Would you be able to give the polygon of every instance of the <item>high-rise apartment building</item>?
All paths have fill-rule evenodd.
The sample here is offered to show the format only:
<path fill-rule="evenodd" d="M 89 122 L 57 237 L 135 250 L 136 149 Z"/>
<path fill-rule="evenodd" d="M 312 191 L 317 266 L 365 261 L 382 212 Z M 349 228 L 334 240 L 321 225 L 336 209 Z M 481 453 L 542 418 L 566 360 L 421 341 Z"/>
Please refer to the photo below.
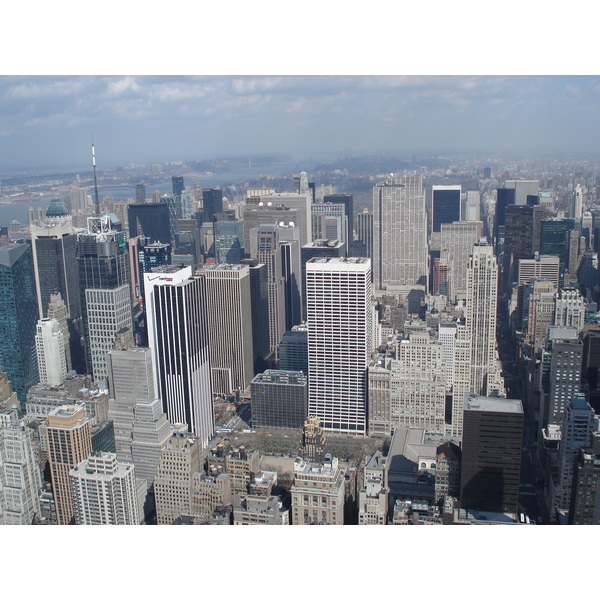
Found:
<path fill-rule="evenodd" d="M 312 258 L 306 265 L 309 373 L 309 414 L 320 418 L 324 429 L 348 433 L 365 434 L 367 425 L 367 371 L 372 350 L 371 261 L 364 258 L 340 259 L 336 258 Z"/>
<path fill-rule="evenodd" d="M 75 524 L 80 525 L 140 525 L 143 521 L 143 504 L 146 488 L 145 484 L 136 479 L 134 465 L 118 463 L 117 454 L 99 451 L 90 453 L 88 458 L 73 467 L 69 474 L 73 504 L 73 512 Z"/>
<path fill-rule="evenodd" d="M 391 176 L 386 182 L 377 184 L 373 190 L 373 267 L 375 288 L 383 290 L 396 286 L 427 285 L 428 272 L 427 225 L 425 202 L 425 193 L 422 187 L 422 178 L 418 176 L 407 176 L 395 177 Z"/>
<path fill-rule="evenodd" d="M 58 321 L 54 319 L 45 318 L 38 321 L 37 326 L 36 341 L 36 345 L 40 383 L 54 387 L 58 386 L 63 383 L 67 371 L 65 353 L 65 342 Z"/>
<path fill-rule="evenodd" d="M 460 493 L 461 507 L 469 509 L 516 513 L 518 508 L 523 428 L 523 409 L 521 400 L 514 400 L 486 397 L 469 394 L 464 399 L 464 410 Z"/>
<path fill-rule="evenodd" d="M 187 424 L 192 432 L 199 438 L 199 444 L 204 448 L 212 437 L 214 421 L 210 365 L 206 289 L 206 282 L 204 278 L 192 276 L 192 268 L 174 266 L 145 274 L 145 302 L 147 314 L 148 338 L 153 357 L 154 385 L 162 400 L 164 410 L 172 424 Z"/>
<path fill-rule="evenodd" d="M 82 309 L 85 331 L 87 370 L 100 385 L 104 385 L 107 377 L 106 364 L 106 353 L 112 349 L 117 332 L 124 328 L 133 329 L 132 318 L 132 301 L 128 275 L 128 264 L 126 252 L 125 233 L 119 230 L 108 215 L 88 218 L 88 232 L 78 234 L 78 262 Z"/>
<path fill-rule="evenodd" d="M 92 450 L 90 422 L 85 416 L 84 408 L 80 406 L 69 406 L 65 405 L 57 408 L 50 412 L 45 430 L 47 448 L 57 520 L 58 525 L 67 525 L 72 523 L 74 515 L 69 475 L 70 470 L 88 457 Z"/>
<path fill-rule="evenodd" d="M 0 366 L 7 376 L 22 407 L 25 403 L 27 390 L 39 381 L 35 339 L 38 315 L 35 292 L 34 274 L 31 247 L 27 244 L 18 244 L 0 247 Z"/>
<path fill-rule="evenodd" d="M 234 264 L 221 264 L 217 265 L 206 265 L 196 273 L 206 279 L 206 299 L 210 345 L 210 360 L 213 394 L 228 395 L 238 390 L 242 391 L 248 388 L 253 375 L 252 305 L 248 302 L 251 293 L 250 270 L 247 265 Z"/>

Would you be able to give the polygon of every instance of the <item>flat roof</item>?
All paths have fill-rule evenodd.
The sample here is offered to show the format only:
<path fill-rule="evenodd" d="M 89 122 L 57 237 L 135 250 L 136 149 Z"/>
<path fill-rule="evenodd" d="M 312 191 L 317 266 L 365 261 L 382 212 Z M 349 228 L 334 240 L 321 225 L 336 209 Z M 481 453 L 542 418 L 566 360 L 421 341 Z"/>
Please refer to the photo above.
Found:
<path fill-rule="evenodd" d="M 472 395 L 466 395 L 464 403 L 464 411 L 468 410 L 486 412 L 496 412 L 522 414 L 523 410 L 522 401 L 518 399 L 511 399 L 491 397 Z"/>

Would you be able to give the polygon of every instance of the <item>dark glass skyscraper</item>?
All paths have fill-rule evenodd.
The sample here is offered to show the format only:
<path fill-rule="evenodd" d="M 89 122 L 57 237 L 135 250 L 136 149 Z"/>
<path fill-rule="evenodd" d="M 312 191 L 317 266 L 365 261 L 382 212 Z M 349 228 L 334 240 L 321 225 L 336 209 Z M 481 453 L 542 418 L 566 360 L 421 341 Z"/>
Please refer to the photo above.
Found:
<path fill-rule="evenodd" d="M 150 238 L 152 242 L 160 242 L 164 244 L 171 244 L 170 220 L 169 207 L 163 203 L 146 203 L 144 204 L 132 204 L 128 205 L 129 238 L 132 238 L 142 234 L 146 237 Z"/>
<path fill-rule="evenodd" d="M 461 206 L 461 185 L 442 186 L 433 185 L 432 190 L 432 232 L 441 232 L 441 223 L 452 223 L 460 220 Z"/>
<path fill-rule="evenodd" d="M 215 253 L 217 264 L 240 264 L 244 254 L 243 241 L 243 221 L 236 220 L 234 221 L 218 221 L 214 222 Z"/>
<path fill-rule="evenodd" d="M 214 222 L 216 213 L 223 212 L 223 191 L 219 188 L 208 188 L 202 190 L 203 200 L 203 222 Z"/>
<path fill-rule="evenodd" d="M 28 389 L 39 381 L 35 342 L 36 328 L 38 317 L 35 288 L 32 252 L 28 243 L 0 247 L 0 365 L 10 381 L 13 390 L 16 394 L 23 408 Z"/>
<path fill-rule="evenodd" d="M 181 176 L 172 176 L 172 186 L 173 194 L 176 195 L 181 195 L 184 189 L 184 178 Z"/>

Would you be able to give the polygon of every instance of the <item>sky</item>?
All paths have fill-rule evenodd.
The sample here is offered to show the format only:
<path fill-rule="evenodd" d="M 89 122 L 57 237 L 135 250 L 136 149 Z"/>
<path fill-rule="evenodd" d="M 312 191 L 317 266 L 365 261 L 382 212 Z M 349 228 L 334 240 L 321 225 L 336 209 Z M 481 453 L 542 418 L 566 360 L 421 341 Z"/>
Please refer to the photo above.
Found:
<path fill-rule="evenodd" d="M 182 0 L 172 0 L 159 11 L 145 10 L 146 3 L 109 0 L 85 9 L 72 0 L 36 4 L 36 19 L 31 19 L 29 2 L 7 7 L 4 22 L 27 24 L 23 27 L 4 27 L 0 47 L 0 171 L 45 168 L 80 168 L 88 166 L 92 137 L 99 166 L 285 153 L 293 160 L 314 160 L 382 152 L 413 155 L 473 153 L 512 155 L 585 155 L 596 152 L 600 129 L 600 78 L 597 71 L 594 20 L 581 18 L 587 5 L 581 0 L 571 0 L 569 11 L 554 11 L 517 0 L 504 0 L 500 8 L 462 0 L 395 4 L 374 0 L 355 11 L 345 4 L 306 0 L 300 5 L 271 0 L 203 4 L 201 10 Z"/>
<path fill-rule="evenodd" d="M 92 136 L 99 164 L 110 165 L 201 159 L 213 157 L 283 153 L 295 158 L 321 158 L 383 152 L 420 155 L 469 153 L 529 155 L 583 155 L 597 152 L 600 135 L 600 76 L 442 76 L 430 75 L 388 76 L 217 75 L 203 76 L 91 76 L 12 76 L 0 76 L 0 170 L 88 164 Z"/>

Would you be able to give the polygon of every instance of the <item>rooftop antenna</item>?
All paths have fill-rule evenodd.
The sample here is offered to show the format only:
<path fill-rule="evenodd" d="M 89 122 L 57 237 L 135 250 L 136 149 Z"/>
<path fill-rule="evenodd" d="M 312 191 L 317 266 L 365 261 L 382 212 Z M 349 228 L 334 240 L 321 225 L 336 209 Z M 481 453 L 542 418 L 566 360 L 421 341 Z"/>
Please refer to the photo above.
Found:
<path fill-rule="evenodd" d="M 92 135 L 92 153 L 93 173 L 94 177 L 95 197 L 95 204 L 94 215 L 98 217 L 100 213 L 99 208 L 99 201 L 96 171 L 95 152 L 94 148 L 93 137 Z"/>

